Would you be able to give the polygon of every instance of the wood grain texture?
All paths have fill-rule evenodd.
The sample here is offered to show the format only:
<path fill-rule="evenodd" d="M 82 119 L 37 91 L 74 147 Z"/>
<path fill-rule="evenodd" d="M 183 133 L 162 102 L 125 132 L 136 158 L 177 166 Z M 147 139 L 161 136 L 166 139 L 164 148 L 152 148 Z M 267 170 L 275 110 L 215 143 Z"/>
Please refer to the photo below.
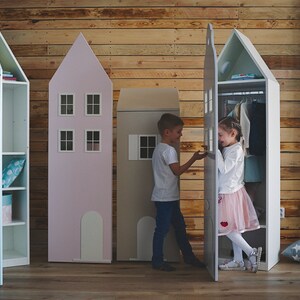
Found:
<path fill-rule="evenodd" d="M 169 273 L 153 270 L 149 263 L 121 262 L 110 264 L 81 264 L 47 263 L 43 262 L 43 258 L 38 255 L 38 250 L 34 261 L 29 267 L 7 268 L 4 272 L 4 285 L 0 290 L 1 299 L 25 300 L 56 299 L 73 300 L 96 299 L 110 300 L 117 299 L 150 299 L 189 299 L 193 300 L 204 299 L 276 299 L 284 298 L 288 300 L 297 298 L 299 294 L 299 282 L 300 274 L 298 265 L 285 258 L 269 272 L 261 271 L 255 274 L 246 271 L 242 272 L 219 272 L 219 282 L 213 282 L 205 269 L 194 268 L 186 265 L 182 262 L 174 264 L 177 270 Z M 196 242 L 194 247 L 199 249 L 199 253 L 204 250 Z"/>
<path fill-rule="evenodd" d="M 31 247 L 36 255 L 42 256 L 47 249 L 47 224 L 48 110 L 48 87 L 49 81 L 61 63 L 78 34 L 82 32 L 113 83 L 114 93 L 113 97 L 114 155 L 112 170 L 114 175 L 113 189 L 114 213 L 115 217 L 116 185 L 116 109 L 121 87 L 174 87 L 178 89 L 180 101 L 180 112 L 185 124 L 181 147 L 181 161 L 187 160 L 193 152 L 201 148 L 203 141 L 203 72 L 205 48 L 205 39 L 207 24 L 212 23 L 215 30 L 215 44 L 218 55 L 221 51 L 233 28 L 237 28 L 251 40 L 266 63 L 280 83 L 281 165 L 281 205 L 286 208 L 286 218 L 281 221 L 281 237 L 285 244 L 299 238 L 300 208 L 299 190 L 300 182 L 300 120 L 300 24 L 298 0 L 218 0 L 180 0 L 176 1 L 154 0 L 71 0 L 16 0 L 12 1 L 0 0 L 0 29 L 30 81 L 30 100 L 31 210 Z M 181 177 L 181 190 L 182 208 L 187 221 L 189 238 L 200 240 L 203 247 L 203 163 L 199 162 Z"/>

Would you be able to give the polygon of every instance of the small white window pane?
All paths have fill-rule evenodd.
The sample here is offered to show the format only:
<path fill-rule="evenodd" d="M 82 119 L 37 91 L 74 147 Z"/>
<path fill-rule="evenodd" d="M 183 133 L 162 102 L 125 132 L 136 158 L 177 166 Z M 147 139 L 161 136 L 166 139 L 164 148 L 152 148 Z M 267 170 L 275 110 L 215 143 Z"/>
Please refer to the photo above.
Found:
<path fill-rule="evenodd" d="M 73 116 L 74 114 L 74 95 L 72 94 L 62 94 L 60 95 L 59 104 L 59 115 L 64 116 Z"/>
<path fill-rule="evenodd" d="M 213 128 L 210 128 L 209 131 L 209 151 L 212 152 L 213 152 L 214 148 L 213 150 Z"/>
<path fill-rule="evenodd" d="M 146 160 L 151 160 L 152 158 L 153 152 L 157 143 L 157 136 L 155 135 L 140 135 L 139 138 L 139 159 Z"/>
<path fill-rule="evenodd" d="M 213 96 L 212 89 L 209 89 L 209 112 L 212 112 L 213 108 Z"/>
<path fill-rule="evenodd" d="M 206 90 L 205 95 L 204 103 L 205 105 L 205 114 L 209 113 L 208 112 L 208 93 Z"/>
<path fill-rule="evenodd" d="M 89 152 L 100 152 L 101 150 L 101 131 L 97 130 L 86 130 L 86 151 Z"/>
<path fill-rule="evenodd" d="M 100 113 L 100 106 L 99 105 L 95 105 L 94 108 L 94 113 L 95 115 L 99 115 Z"/>
<path fill-rule="evenodd" d="M 86 97 L 86 115 L 91 116 L 97 116 L 101 115 L 101 95 L 99 94 L 87 94 Z"/>
<path fill-rule="evenodd" d="M 59 133 L 59 151 L 61 152 L 65 152 L 70 151 L 71 153 L 74 149 L 74 142 L 73 138 L 74 134 L 73 135 L 73 130 L 60 130 Z"/>

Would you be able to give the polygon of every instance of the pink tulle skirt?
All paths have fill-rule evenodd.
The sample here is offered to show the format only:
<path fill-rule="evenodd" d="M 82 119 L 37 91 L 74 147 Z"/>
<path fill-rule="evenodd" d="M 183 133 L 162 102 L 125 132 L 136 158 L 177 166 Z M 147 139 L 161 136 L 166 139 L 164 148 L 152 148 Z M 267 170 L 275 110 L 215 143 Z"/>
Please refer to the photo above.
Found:
<path fill-rule="evenodd" d="M 256 212 L 254 208 L 253 204 L 249 196 L 244 187 L 239 190 L 231 194 L 218 194 L 218 208 L 219 220 L 218 229 L 219 235 L 226 235 L 229 233 L 234 231 L 242 233 L 248 231 L 256 230 L 260 227 Z"/>

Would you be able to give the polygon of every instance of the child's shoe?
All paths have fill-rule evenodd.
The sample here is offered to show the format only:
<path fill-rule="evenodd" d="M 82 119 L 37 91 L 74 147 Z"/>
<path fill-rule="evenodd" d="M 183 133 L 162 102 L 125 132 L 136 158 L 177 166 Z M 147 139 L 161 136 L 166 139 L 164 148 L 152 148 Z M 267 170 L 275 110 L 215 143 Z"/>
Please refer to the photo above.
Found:
<path fill-rule="evenodd" d="M 236 262 L 238 261 L 233 260 L 226 263 L 219 265 L 219 269 L 225 271 L 243 271 L 245 270 L 244 261 Z"/>
<path fill-rule="evenodd" d="M 184 258 L 184 262 L 189 265 L 200 268 L 204 268 L 205 266 L 206 265 L 195 256 L 191 256 L 193 257 Z"/>
<path fill-rule="evenodd" d="M 171 272 L 176 270 L 176 268 L 172 266 L 165 262 L 162 263 L 162 264 L 158 266 L 154 266 L 154 265 L 152 266 L 153 268 L 154 269 L 167 272 Z"/>
<path fill-rule="evenodd" d="M 257 272 L 260 265 L 260 261 L 262 252 L 262 247 L 257 248 L 259 249 L 253 248 L 253 251 L 250 253 L 249 258 L 250 265 L 249 268 L 250 271 L 255 273 Z"/>

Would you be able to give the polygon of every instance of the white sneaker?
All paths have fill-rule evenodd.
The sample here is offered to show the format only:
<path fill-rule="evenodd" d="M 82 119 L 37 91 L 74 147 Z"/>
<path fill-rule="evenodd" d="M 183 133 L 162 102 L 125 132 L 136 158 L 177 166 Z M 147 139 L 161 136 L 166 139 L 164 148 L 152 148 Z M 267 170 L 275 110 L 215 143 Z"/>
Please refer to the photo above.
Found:
<path fill-rule="evenodd" d="M 245 270 L 244 261 L 238 262 L 234 260 L 233 260 L 226 263 L 219 265 L 219 269 L 225 271 L 241 271 Z"/>
<path fill-rule="evenodd" d="M 250 271 L 255 273 L 257 272 L 260 265 L 261 256 L 262 252 L 262 247 L 257 248 L 259 249 L 253 248 L 253 250 L 249 256 L 249 260 L 250 264 L 249 269 Z"/>

